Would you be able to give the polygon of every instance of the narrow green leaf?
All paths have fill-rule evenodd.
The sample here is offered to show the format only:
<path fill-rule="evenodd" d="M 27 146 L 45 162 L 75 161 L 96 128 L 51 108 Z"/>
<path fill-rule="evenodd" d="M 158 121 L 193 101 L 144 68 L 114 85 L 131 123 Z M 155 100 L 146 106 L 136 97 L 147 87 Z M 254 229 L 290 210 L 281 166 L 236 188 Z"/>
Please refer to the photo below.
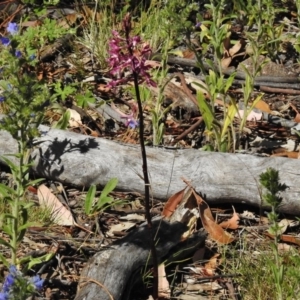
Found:
<path fill-rule="evenodd" d="M 1 194 L 5 197 L 11 196 L 15 194 L 15 191 L 9 187 L 5 185 L 0 183 L 0 194 Z"/>
<path fill-rule="evenodd" d="M 5 155 L 5 156 L 1 156 L 1 159 L 13 170 L 17 170 L 18 168 L 18 166 L 12 162 L 12 160 L 6 157 L 7 156 L 12 156 L 16 157 L 16 155 Z"/>
<path fill-rule="evenodd" d="M 40 179 L 31 180 L 26 184 L 26 188 L 32 185 L 35 185 L 39 183 L 45 179 L 43 178 L 38 178 Z"/>
<path fill-rule="evenodd" d="M 106 197 L 103 197 L 100 199 L 99 200 L 97 203 L 97 205 L 96 205 L 99 210 L 104 208 L 106 206 L 104 205 L 110 204 L 115 200 L 111 197 L 104 196 Z"/>
<path fill-rule="evenodd" d="M 28 266 L 28 269 L 31 269 L 34 265 L 46 262 L 53 258 L 54 254 L 55 253 L 50 253 L 46 254 L 40 257 L 31 259 Z"/>
<path fill-rule="evenodd" d="M 115 189 L 116 185 L 117 187 L 118 179 L 116 178 L 111 178 L 107 183 L 103 189 L 102 193 L 101 194 L 100 199 L 102 196 L 106 196 Z"/>
<path fill-rule="evenodd" d="M 237 113 L 236 106 L 232 105 L 230 105 L 227 110 L 226 112 L 226 116 L 224 122 L 221 134 L 221 138 L 222 140 L 227 132 L 229 125 L 233 122 L 235 114 Z"/>
<path fill-rule="evenodd" d="M 204 95 L 200 92 L 197 92 L 197 98 L 199 106 L 200 111 L 206 126 L 208 130 L 211 130 L 212 124 L 214 120 L 214 116 L 213 112 L 211 108 L 205 99 Z"/>
<path fill-rule="evenodd" d="M 9 263 L 5 257 L 0 253 L 0 260 L 8 269 L 9 267 L 11 264 L 12 263 Z"/>
<path fill-rule="evenodd" d="M 85 207 L 85 212 L 88 216 L 92 211 L 92 207 L 94 200 L 96 191 L 96 187 L 95 185 L 91 185 L 86 196 L 85 200 L 85 204 L 84 209 Z"/>
<path fill-rule="evenodd" d="M 62 116 L 59 120 L 54 127 L 54 128 L 59 129 L 66 129 L 68 125 L 70 118 L 71 114 L 69 110 L 67 110 Z"/>
<path fill-rule="evenodd" d="M 12 245 L 11 245 L 3 239 L 1 237 L 0 240 L 0 244 L 4 245 L 5 246 L 11 248 L 9 249 L 13 249 Z"/>

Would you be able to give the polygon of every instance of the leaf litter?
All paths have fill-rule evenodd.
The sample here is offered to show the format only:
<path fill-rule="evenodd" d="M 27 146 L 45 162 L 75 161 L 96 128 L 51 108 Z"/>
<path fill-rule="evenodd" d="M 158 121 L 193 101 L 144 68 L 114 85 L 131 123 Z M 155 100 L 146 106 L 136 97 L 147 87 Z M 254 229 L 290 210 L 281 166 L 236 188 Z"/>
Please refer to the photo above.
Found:
<path fill-rule="evenodd" d="M 22 250 L 24 255 L 37 250 L 45 252 L 52 251 L 61 257 L 49 267 L 43 268 L 43 273 L 60 282 L 60 290 L 57 285 L 49 286 L 45 293 L 49 298 L 68 299 L 74 298 L 76 281 L 85 262 L 86 257 L 90 257 L 103 246 L 109 245 L 111 241 L 124 235 L 143 221 L 144 208 L 142 204 L 136 206 L 135 201 L 139 202 L 142 196 L 133 194 L 116 192 L 111 194 L 117 199 L 121 198 L 128 203 L 123 205 L 125 210 L 112 208 L 98 216 L 88 218 L 82 213 L 81 206 L 85 193 L 66 187 L 64 192 L 72 205 L 64 205 L 45 184 L 38 187 L 37 196 L 40 203 L 50 210 L 53 223 L 49 228 L 32 226 L 27 234 Z M 175 289 L 178 294 L 182 294 L 184 289 L 201 291 L 205 295 L 216 296 L 223 295 L 230 295 L 231 275 L 222 274 L 222 255 L 219 251 L 219 244 L 233 244 L 238 243 L 240 233 L 247 228 L 249 242 L 257 237 L 261 239 L 274 238 L 268 231 L 268 221 L 263 222 L 263 217 L 260 212 L 248 211 L 239 205 L 236 212 L 235 208 L 227 208 L 224 214 L 216 213 L 192 187 L 188 186 L 184 189 L 171 196 L 165 205 L 154 200 L 154 211 L 161 214 L 166 218 L 171 218 L 183 199 L 185 194 L 189 194 L 187 205 L 194 215 L 190 218 L 191 222 L 187 237 L 195 231 L 202 227 L 209 233 L 206 246 L 195 249 L 195 253 L 200 250 L 205 253 L 195 261 L 191 261 L 191 266 L 181 268 L 178 274 L 182 274 L 185 283 L 176 285 Z M 284 96 L 275 92 L 267 95 L 255 105 L 256 110 L 247 115 L 247 119 L 250 132 L 250 144 L 256 150 L 258 154 L 282 156 L 299 159 L 299 148 L 289 128 L 296 127 L 299 122 L 299 112 L 298 96 L 292 95 Z M 100 136 L 134 144 L 138 144 L 137 135 L 133 129 L 124 128 L 125 123 L 98 112 L 91 105 L 87 113 L 77 107 L 77 111 L 70 108 L 71 116 L 67 130 L 94 136 Z M 184 132 L 186 126 L 190 126 L 192 113 L 187 116 L 178 115 L 178 107 L 186 108 L 187 104 L 183 101 L 179 106 L 174 105 L 170 112 L 171 117 L 168 121 L 170 125 L 166 130 L 165 145 Z M 299 246 L 299 224 L 293 226 L 291 221 L 283 218 L 279 225 L 282 231 L 280 247 L 280 251 L 290 251 L 291 245 Z M 245 50 L 242 40 L 238 40 L 234 45 L 229 38 L 224 41 L 226 51 L 222 60 L 223 68 L 229 68 L 235 58 L 246 64 L 249 62 L 241 60 Z M 133 117 L 134 110 L 130 104 L 130 97 L 121 95 L 123 100 L 118 102 L 116 99 L 111 105 L 120 116 Z M 43 72 L 39 73 L 39 78 L 45 76 L 54 79 L 69 73 L 75 73 L 77 69 L 71 70 L 62 66 L 53 71 L 52 65 L 43 63 Z M 187 133 L 177 144 L 181 148 L 202 147 L 205 140 L 200 143 L 195 142 L 198 133 Z M 280 146 L 276 145 L 273 149 L 263 147 L 261 142 L 253 143 L 260 133 L 262 140 L 284 139 L 293 144 L 285 151 L 284 141 Z M 95 87 L 101 97 L 109 99 L 111 91 L 106 89 L 106 84 L 94 82 Z M 272 127 L 272 116 L 277 116 L 274 120 L 278 121 L 278 115 L 283 121 L 290 120 L 292 126 L 282 126 L 282 133 L 278 132 L 278 127 Z M 77 19 L 79 14 L 69 14 L 65 20 L 60 20 L 61 26 L 71 26 Z M 161 282 L 161 295 L 168 300 L 169 294 L 168 281 Z M 246 113 L 243 107 L 236 116 L 235 123 Z M 192 94 L 193 89 L 197 89 L 192 80 L 186 80 Z M 49 116 L 50 123 L 57 118 L 53 112 Z M 147 63 L 159 68 L 158 63 L 150 60 Z M 220 104 L 217 108 L 221 113 L 225 104 Z M 177 82 L 182 91 L 189 96 L 188 92 Z M 91 117 L 90 123 L 86 123 L 86 114 Z M 166 274 L 165 268 L 161 267 L 162 277 Z M 23 26 L 36 26 L 27 21 Z M 87 59 L 86 71 L 91 68 Z M 191 54 L 184 54 L 184 58 L 191 58 Z M 183 269 L 188 269 L 190 273 L 184 274 Z M 267 74 L 271 71 L 266 68 L 264 72 Z M 30 197 L 34 198 L 33 193 L 29 191 Z M 83 46 L 80 50 L 84 54 L 85 50 Z M 269 69 L 273 69 L 275 65 L 269 65 Z M 81 227 L 88 228 L 88 231 L 82 230 Z M 238 93 L 238 88 L 231 92 Z M 76 214 L 76 222 L 72 216 Z M 107 124 L 113 119 L 112 125 Z M 148 138 L 150 145 L 152 139 Z M 102 129 L 97 131 L 96 127 Z M 192 71 L 181 67 L 187 71 Z"/>

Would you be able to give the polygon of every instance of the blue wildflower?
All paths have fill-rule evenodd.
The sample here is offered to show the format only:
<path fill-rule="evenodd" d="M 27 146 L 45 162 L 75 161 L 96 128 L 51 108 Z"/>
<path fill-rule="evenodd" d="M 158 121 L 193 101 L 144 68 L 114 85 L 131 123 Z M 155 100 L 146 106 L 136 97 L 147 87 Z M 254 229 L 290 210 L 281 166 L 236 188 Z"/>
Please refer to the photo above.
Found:
<path fill-rule="evenodd" d="M 0 292 L 0 300 L 8 300 L 9 298 L 9 294 L 8 293 Z"/>
<path fill-rule="evenodd" d="M 19 274 L 19 272 L 16 267 L 15 265 L 11 265 L 9 268 L 10 275 L 11 273 L 14 277 L 15 276 Z"/>
<path fill-rule="evenodd" d="M 10 43 L 11 42 L 9 38 L 3 37 L 0 38 L 2 44 L 5 46 L 8 46 Z"/>
<path fill-rule="evenodd" d="M 17 50 L 15 52 L 15 57 L 20 58 L 22 55 L 21 51 Z"/>
<path fill-rule="evenodd" d="M 6 277 L 3 285 L 2 290 L 0 293 L 0 300 L 19 299 L 25 299 L 24 296 L 28 296 L 32 294 L 36 291 L 41 290 L 43 286 L 44 280 L 37 275 L 29 279 L 23 276 L 23 275 L 13 264 L 9 269 L 9 273 Z M 10 297 L 13 296 L 13 298 Z"/>
<path fill-rule="evenodd" d="M 13 35 L 17 34 L 19 29 L 17 23 L 10 22 L 7 27 L 7 31 L 11 34 Z"/>
<path fill-rule="evenodd" d="M 34 60 L 36 57 L 36 55 L 35 54 L 31 54 L 29 57 L 30 60 Z"/>
<path fill-rule="evenodd" d="M 15 281 L 15 275 L 10 273 L 10 274 L 7 275 L 4 282 L 2 290 L 4 293 L 10 292 L 9 291 L 13 285 Z"/>
<path fill-rule="evenodd" d="M 41 276 L 37 275 L 33 277 L 32 276 L 31 281 L 34 286 L 36 290 L 41 290 L 43 286 L 44 280 L 39 277 Z"/>
<path fill-rule="evenodd" d="M 200 28 L 202 24 L 201 22 L 197 22 L 195 26 L 195 28 Z"/>
<path fill-rule="evenodd" d="M 1 103 L 5 101 L 5 97 L 4 96 L 0 96 L 0 103 Z"/>
<path fill-rule="evenodd" d="M 138 127 L 139 124 L 137 120 L 133 119 L 128 119 L 126 123 L 126 127 L 127 125 L 129 128 L 136 129 L 134 128 Z"/>

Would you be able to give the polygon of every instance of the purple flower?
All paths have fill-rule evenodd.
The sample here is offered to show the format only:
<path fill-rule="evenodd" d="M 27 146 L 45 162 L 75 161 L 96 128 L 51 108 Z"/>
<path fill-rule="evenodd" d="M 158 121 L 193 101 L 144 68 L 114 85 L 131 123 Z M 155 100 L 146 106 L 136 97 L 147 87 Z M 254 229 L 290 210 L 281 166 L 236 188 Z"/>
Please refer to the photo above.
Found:
<path fill-rule="evenodd" d="M 28 296 L 35 292 L 35 290 L 40 291 L 43 286 L 44 280 L 39 277 L 38 275 L 31 278 L 30 280 L 23 276 L 22 272 L 20 272 L 13 264 L 9 269 L 9 273 L 6 277 L 3 285 L 2 290 L 0 293 L 0 300 L 17 299 L 25 299 L 24 296 Z"/>
<path fill-rule="evenodd" d="M 9 294 L 8 293 L 0 292 L 0 300 L 8 300 L 9 298 Z"/>
<path fill-rule="evenodd" d="M 19 272 L 16 267 L 15 265 L 11 265 L 9 268 L 9 272 L 13 275 L 16 276 Z"/>
<path fill-rule="evenodd" d="M 109 57 L 108 61 L 110 68 L 110 74 L 116 78 L 107 85 L 113 87 L 131 81 L 134 73 L 138 75 L 139 83 L 146 82 L 147 85 L 156 86 L 156 84 L 151 78 L 149 71 L 152 67 L 150 65 L 146 65 L 146 56 L 150 54 L 151 52 L 150 46 L 148 44 L 142 43 L 140 36 L 129 37 L 129 33 L 125 38 L 121 37 L 117 31 L 112 31 L 112 37 L 109 43 Z M 124 19 L 123 24 L 125 32 L 129 32 L 130 20 Z M 132 73 L 124 77 L 123 74 L 128 71 Z"/>
<path fill-rule="evenodd" d="M 126 126 L 130 128 L 134 129 L 139 126 L 139 122 L 137 120 L 133 119 L 129 119 L 131 118 L 127 119 L 127 123 Z"/>
<path fill-rule="evenodd" d="M 139 126 L 139 124 L 137 120 L 135 118 L 136 113 L 137 109 L 134 105 L 131 105 L 132 113 L 128 114 L 128 115 L 120 111 L 114 104 L 115 103 L 111 103 L 111 107 L 119 114 L 121 119 L 125 119 L 124 120 L 123 124 L 128 127 L 133 129 Z"/>
<path fill-rule="evenodd" d="M 10 274 L 7 275 L 4 282 L 2 290 L 4 293 L 8 293 L 11 288 L 13 285 L 15 281 L 15 275 L 10 273 Z"/>
<path fill-rule="evenodd" d="M 0 96 L 0 103 L 1 103 L 5 101 L 5 97 L 4 96 Z"/>
<path fill-rule="evenodd" d="M 17 50 L 15 52 L 15 57 L 20 58 L 22 55 L 21 51 Z"/>
<path fill-rule="evenodd" d="M 0 38 L 2 44 L 5 46 L 8 46 L 10 43 L 11 42 L 9 38 L 3 37 Z"/>
<path fill-rule="evenodd" d="M 12 22 L 8 24 L 7 28 L 7 32 L 8 32 L 13 35 L 17 34 L 19 29 L 17 23 L 12 23 Z"/>
<path fill-rule="evenodd" d="M 32 276 L 31 281 L 34 286 L 36 290 L 41 290 L 43 286 L 44 280 L 39 277 L 41 276 L 37 275 L 33 277 Z"/>

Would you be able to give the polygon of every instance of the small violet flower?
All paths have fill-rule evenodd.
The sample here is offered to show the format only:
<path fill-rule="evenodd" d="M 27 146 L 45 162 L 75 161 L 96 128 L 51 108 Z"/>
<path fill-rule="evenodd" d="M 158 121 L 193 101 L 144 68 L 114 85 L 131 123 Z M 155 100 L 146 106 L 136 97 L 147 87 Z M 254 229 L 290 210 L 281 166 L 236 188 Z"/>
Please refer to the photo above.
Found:
<path fill-rule="evenodd" d="M 1 103 L 5 101 L 5 97 L 4 96 L 0 96 L 0 103 Z"/>
<path fill-rule="evenodd" d="M 134 129 L 139 126 L 139 122 L 137 120 L 128 118 L 127 121 L 127 122 L 126 126 L 132 129 Z"/>
<path fill-rule="evenodd" d="M 195 26 L 196 29 L 201 27 L 202 23 L 201 22 L 197 22 Z"/>
<path fill-rule="evenodd" d="M 136 114 L 136 109 L 133 105 L 132 108 L 132 110 L 133 112 L 129 114 L 128 115 L 122 112 L 112 103 L 111 106 L 120 116 L 121 119 L 124 119 L 124 125 L 130 128 L 134 129 L 139 126 L 139 124 L 138 120 L 136 120 L 134 115 Z"/>
<path fill-rule="evenodd" d="M 21 51 L 17 50 L 15 52 L 15 57 L 20 58 L 22 55 Z"/>
<path fill-rule="evenodd" d="M 0 292 L 0 300 L 8 300 L 9 298 L 9 294 L 8 293 Z"/>
<path fill-rule="evenodd" d="M 8 32 L 13 35 L 17 34 L 19 29 L 17 23 L 14 23 L 12 22 L 8 24 L 7 28 L 7 32 Z"/>
<path fill-rule="evenodd" d="M 30 60 L 34 60 L 36 57 L 36 55 L 35 54 L 31 54 L 29 57 Z"/>
<path fill-rule="evenodd" d="M 15 279 L 15 275 L 14 275 L 10 273 L 10 274 L 7 275 L 4 282 L 3 287 L 2 289 L 4 293 L 8 293 L 11 288 L 12 287 L 14 283 L 16 278 Z"/>
<path fill-rule="evenodd" d="M 0 38 L 2 44 L 5 46 L 8 46 L 10 43 L 11 42 L 9 38 L 3 37 Z"/>
<path fill-rule="evenodd" d="M 41 276 L 37 275 L 33 277 L 32 276 L 31 281 L 34 286 L 36 290 L 41 290 L 43 286 L 44 280 L 39 277 Z"/>

